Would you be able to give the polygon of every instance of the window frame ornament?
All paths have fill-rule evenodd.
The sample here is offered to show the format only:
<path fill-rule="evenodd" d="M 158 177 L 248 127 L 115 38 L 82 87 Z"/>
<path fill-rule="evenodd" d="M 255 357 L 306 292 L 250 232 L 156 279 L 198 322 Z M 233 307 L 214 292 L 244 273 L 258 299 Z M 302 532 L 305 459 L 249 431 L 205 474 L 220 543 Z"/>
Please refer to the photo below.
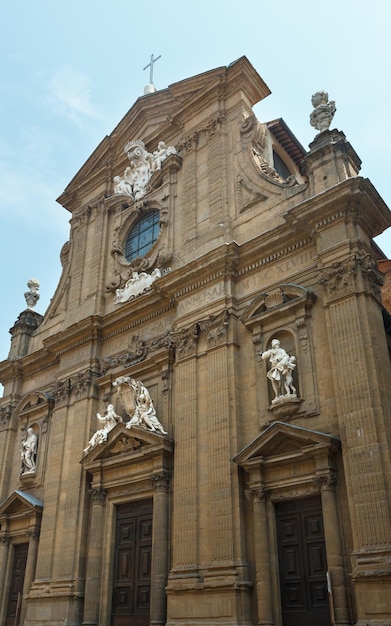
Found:
<path fill-rule="evenodd" d="M 139 203 L 135 206 L 125 208 L 121 213 L 122 224 L 115 228 L 111 252 L 115 264 L 111 282 L 105 287 L 108 291 L 115 292 L 119 289 L 123 289 L 128 281 L 132 279 L 135 274 L 147 273 L 154 269 L 159 271 L 162 266 L 167 265 L 172 258 L 172 254 L 167 251 L 168 235 L 168 209 L 159 202 L 155 201 L 149 202 L 145 200 Z M 128 261 L 125 255 L 125 247 L 128 236 L 143 216 L 147 215 L 151 211 L 159 211 L 159 231 L 158 236 L 144 256 L 140 256 Z"/>

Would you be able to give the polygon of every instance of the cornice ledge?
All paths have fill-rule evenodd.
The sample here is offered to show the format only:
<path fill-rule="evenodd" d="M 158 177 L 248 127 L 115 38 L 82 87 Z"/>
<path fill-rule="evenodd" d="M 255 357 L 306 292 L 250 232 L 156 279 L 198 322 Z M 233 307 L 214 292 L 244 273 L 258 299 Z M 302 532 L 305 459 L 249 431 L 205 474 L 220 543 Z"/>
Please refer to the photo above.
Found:
<path fill-rule="evenodd" d="M 92 315 L 71 326 L 66 328 L 61 332 L 54 335 L 43 340 L 44 347 L 47 352 L 59 355 L 74 349 L 79 346 L 91 341 L 101 341 L 103 321 L 102 317 L 97 315 Z"/>
<path fill-rule="evenodd" d="M 368 233 L 371 238 L 378 235 L 391 225 L 390 211 L 387 206 L 370 181 L 359 177 L 354 177 L 343 181 L 293 207 L 284 213 L 283 217 L 289 225 L 294 226 L 300 225 L 304 230 L 312 235 L 318 230 L 337 220 L 352 219 L 363 224 L 367 231 L 371 226 L 371 232 Z"/>

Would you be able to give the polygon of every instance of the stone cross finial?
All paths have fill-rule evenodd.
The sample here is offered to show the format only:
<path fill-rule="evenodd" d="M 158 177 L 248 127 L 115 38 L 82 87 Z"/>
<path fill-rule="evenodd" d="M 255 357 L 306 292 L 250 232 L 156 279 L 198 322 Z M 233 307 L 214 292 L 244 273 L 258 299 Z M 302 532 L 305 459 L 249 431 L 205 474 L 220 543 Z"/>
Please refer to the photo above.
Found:
<path fill-rule="evenodd" d="M 320 132 L 324 131 L 329 129 L 332 120 L 336 111 L 335 101 L 328 101 L 328 93 L 325 91 L 319 91 L 314 94 L 311 99 L 314 109 L 310 116 L 310 124 Z"/>
<path fill-rule="evenodd" d="M 24 296 L 26 300 L 27 305 L 29 309 L 33 309 L 36 305 L 36 304 L 40 297 L 39 290 L 40 284 L 38 280 L 33 278 L 28 281 L 27 285 L 31 291 L 25 292 Z"/>

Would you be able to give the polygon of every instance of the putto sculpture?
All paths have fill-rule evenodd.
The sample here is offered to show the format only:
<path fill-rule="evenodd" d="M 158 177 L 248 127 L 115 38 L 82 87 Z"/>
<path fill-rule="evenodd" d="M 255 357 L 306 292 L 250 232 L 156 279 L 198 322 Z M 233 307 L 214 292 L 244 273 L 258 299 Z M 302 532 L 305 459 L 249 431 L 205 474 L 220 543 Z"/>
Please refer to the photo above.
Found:
<path fill-rule="evenodd" d="M 129 376 L 120 376 L 113 382 L 113 386 L 116 387 L 119 400 L 130 419 L 126 424 L 126 428 L 130 428 L 135 425 L 139 426 L 151 431 L 166 435 L 167 433 L 158 419 L 156 413 L 151 397 L 148 390 L 141 381 L 137 381 Z"/>
<path fill-rule="evenodd" d="M 132 198 L 132 200 L 138 200 L 146 195 L 148 182 L 154 172 L 160 170 L 163 162 L 169 155 L 178 153 L 174 146 L 168 146 L 162 141 L 159 142 L 157 150 L 150 154 L 146 149 L 142 140 L 128 142 L 125 147 L 124 150 L 128 157 L 130 164 L 125 170 L 123 177 L 119 176 L 114 176 L 114 194 L 126 195 Z"/>
<path fill-rule="evenodd" d="M 328 101 L 328 93 L 325 91 L 319 91 L 314 94 L 311 99 L 314 109 L 310 115 L 310 124 L 320 132 L 328 130 L 330 126 L 336 110 L 335 101 Z"/>
<path fill-rule="evenodd" d="M 272 404 L 284 398 L 296 398 L 296 389 L 293 384 L 293 371 L 296 366 L 296 360 L 294 356 L 289 356 L 287 352 L 281 347 L 279 339 L 273 339 L 271 343 L 271 348 L 260 355 L 265 362 L 268 358 L 270 363 L 270 368 L 267 373 L 267 377 L 271 382 L 275 396 L 272 402 Z"/>
<path fill-rule="evenodd" d="M 103 427 L 97 430 L 93 435 L 84 451 L 86 453 L 90 452 L 93 448 L 100 444 L 106 443 L 108 433 L 119 423 L 123 421 L 122 418 L 115 413 L 114 408 L 112 404 L 108 404 L 106 411 L 106 414 L 102 416 L 99 412 L 96 416 L 99 422 L 103 423 Z"/>

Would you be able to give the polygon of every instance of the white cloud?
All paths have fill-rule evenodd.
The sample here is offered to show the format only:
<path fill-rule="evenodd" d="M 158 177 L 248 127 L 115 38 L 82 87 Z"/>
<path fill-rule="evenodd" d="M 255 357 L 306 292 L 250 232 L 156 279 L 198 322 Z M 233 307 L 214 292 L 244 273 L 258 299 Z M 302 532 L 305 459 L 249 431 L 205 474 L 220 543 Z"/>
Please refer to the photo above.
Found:
<path fill-rule="evenodd" d="M 89 78 L 70 66 L 63 66 L 51 80 L 49 84 L 49 94 L 52 100 L 54 100 L 71 120 L 77 124 L 81 124 L 81 117 L 86 117 L 96 119 L 101 119 L 100 115 L 91 103 L 91 91 Z"/>

